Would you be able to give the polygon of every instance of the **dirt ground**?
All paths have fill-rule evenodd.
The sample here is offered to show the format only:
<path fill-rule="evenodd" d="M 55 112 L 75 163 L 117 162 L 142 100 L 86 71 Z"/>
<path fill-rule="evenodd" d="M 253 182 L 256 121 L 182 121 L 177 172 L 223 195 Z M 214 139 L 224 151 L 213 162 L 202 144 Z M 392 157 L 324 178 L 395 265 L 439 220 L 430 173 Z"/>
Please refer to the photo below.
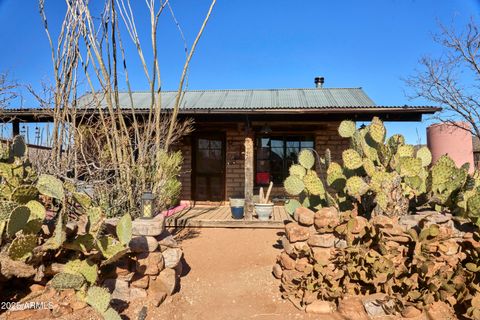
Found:
<path fill-rule="evenodd" d="M 340 319 L 332 316 L 310 316 L 298 310 L 289 302 L 281 299 L 279 291 L 279 281 L 272 276 L 271 271 L 276 257 L 281 250 L 276 244 L 280 230 L 258 229 L 219 229 L 205 228 L 192 230 L 188 233 L 183 233 L 182 245 L 187 266 L 184 270 L 184 275 L 181 279 L 181 287 L 180 292 L 169 298 L 156 310 L 149 312 L 147 319 L 256 319 L 260 320 L 275 319 Z"/>

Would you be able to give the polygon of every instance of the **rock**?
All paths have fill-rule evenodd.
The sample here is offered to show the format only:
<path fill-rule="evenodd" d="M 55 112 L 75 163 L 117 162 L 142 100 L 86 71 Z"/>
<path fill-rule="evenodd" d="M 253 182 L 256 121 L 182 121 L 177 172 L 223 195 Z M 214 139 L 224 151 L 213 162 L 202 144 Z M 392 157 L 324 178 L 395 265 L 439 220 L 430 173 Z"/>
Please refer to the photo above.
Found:
<path fill-rule="evenodd" d="M 147 289 L 149 284 L 149 276 L 140 274 L 139 275 L 138 273 L 134 275 L 130 283 L 130 286 L 133 288 L 131 289 L 136 288 Z"/>
<path fill-rule="evenodd" d="M 172 235 L 166 230 L 164 230 L 164 232 L 155 238 L 158 240 L 160 249 L 162 251 L 166 250 L 168 248 L 176 248 L 180 247 L 179 245 Z"/>
<path fill-rule="evenodd" d="M 330 248 L 312 247 L 313 254 L 314 260 L 323 265 L 327 265 L 331 256 L 331 250 Z"/>
<path fill-rule="evenodd" d="M 285 228 L 287 237 L 290 242 L 293 243 L 299 241 L 304 241 L 308 239 L 310 235 L 310 232 L 308 227 L 304 227 L 299 225 L 295 222 L 291 222 L 291 223 L 286 224 Z"/>
<path fill-rule="evenodd" d="M 131 239 L 129 246 L 132 252 L 151 252 L 155 251 L 158 247 L 158 243 L 156 239 L 154 237 L 148 236 L 136 236 Z"/>
<path fill-rule="evenodd" d="M 158 291 L 156 292 L 148 293 L 148 296 L 156 307 L 160 306 L 165 300 L 167 296 L 167 293 L 162 291 Z"/>
<path fill-rule="evenodd" d="M 444 302 L 440 301 L 436 301 L 431 304 L 428 309 L 427 314 L 427 318 L 430 319 L 438 319 L 451 320 L 458 319 L 451 308 Z"/>
<path fill-rule="evenodd" d="M 177 276 L 181 277 L 183 274 L 183 264 L 181 260 L 174 269 L 177 275 Z"/>
<path fill-rule="evenodd" d="M 339 300 L 338 311 L 346 320 L 367 320 L 369 319 L 366 313 L 362 302 L 360 298 L 356 297 L 346 297 L 346 298 Z"/>
<path fill-rule="evenodd" d="M 164 258 L 161 252 L 145 252 L 137 255 L 136 272 L 141 274 L 148 275 L 157 275 L 163 268 L 164 262 Z"/>
<path fill-rule="evenodd" d="M 335 240 L 334 247 L 338 249 L 344 249 L 348 247 L 347 241 L 343 239 L 340 239 L 336 238 Z"/>
<path fill-rule="evenodd" d="M 39 292 L 43 292 L 45 290 L 45 286 L 38 284 L 32 284 L 29 288 L 31 292 L 32 293 Z"/>
<path fill-rule="evenodd" d="M 309 264 L 308 260 L 309 259 L 304 257 L 298 260 L 297 261 L 295 265 L 295 270 L 304 273 L 313 269 L 313 266 Z"/>
<path fill-rule="evenodd" d="M 290 255 L 291 256 L 295 255 L 294 248 L 287 238 L 284 235 L 281 239 L 281 242 L 284 249 L 286 253 Z"/>
<path fill-rule="evenodd" d="M 147 297 L 147 292 L 145 289 L 139 288 L 131 288 L 130 291 L 130 296 L 129 301 L 135 301 L 133 300 L 143 299 Z"/>
<path fill-rule="evenodd" d="M 73 313 L 73 309 L 68 305 L 57 305 L 52 309 L 51 314 L 54 318 L 63 317 L 69 314 Z M 35 318 L 38 319 L 40 318 Z"/>
<path fill-rule="evenodd" d="M 292 270 L 295 268 L 295 264 L 296 264 L 295 260 L 290 257 L 286 252 L 282 252 L 280 255 L 280 262 L 283 267 L 288 270 Z"/>
<path fill-rule="evenodd" d="M 330 248 L 334 247 L 336 239 L 335 234 L 331 233 L 318 234 L 313 234 L 308 238 L 307 243 L 311 246 L 313 247 Z"/>
<path fill-rule="evenodd" d="M 167 268 L 162 271 L 156 278 L 155 280 L 150 279 L 150 284 L 148 290 L 149 294 L 153 294 L 157 293 L 161 291 L 167 293 L 165 294 L 170 295 L 174 293 L 177 287 L 179 278 L 176 274 L 175 270 Z"/>
<path fill-rule="evenodd" d="M 296 251 L 308 251 L 309 249 L 308 245 L 306 241 L 300 241 L 293 243 L 293 245 Z"/>
<path fill-rule="evenodd" d="M 130 299 L 130 290 L 128 282 L 118 279 L 108 279 L 104 280 L 103 286 L 107 288 L 110 292 L 112 295 L 112 299 L 116 299 L 124 301 L 129 301 Z"/>
<path fill-rule="evenodd" d="M 328 314 L 333 313 L 335 309 L 332 304 L 331 302 L 317 300 L 312 303 L 308 305 L 307 305 L 305 310 L 307 313 L 324 314 Z"/>
<path fill-rule="evenodd" d="M 167 268 L 174 268 L 177 266 L 181 259 L 183 254 L 182 250 L 179 248 L 169 248 L 162 252 L 164 261 L 164 266 Z"/>
<path fill-rule="evenodd" d="M 384 316 L 388 315 L 385 310 L 395 310 L 395 300 L 391 299 L 385 294 L 381 293 L 376 293 L 378 294 L 373 294 L 362 298 L 363 305 L 367 315 L 371 317 Z"/>
<path fill-rule="evenodd" d="M 407 306 L 401 313 L 402 317 L 407 318 L 414 318 L 419 317 L 422 313 L 420 310 L 413 306 Z"/>
<path fill-rule="evenodd" d="M 296 270 L 283 270 L 282 278 L 282 282 L 285 283 L 290 283 L 295 279 L 299 278 L 303 276 L 303 273 L 300 272 Z"/>
<path fill-rule="evenodd" d="M 314 215 L 314 224 L 317 229 L 327 228 L 332 228 L 338 225 L 339 223 L 339 215 L 337 209 L 333 207 L 324 207 L 317 211 Z"/>
<path fill-rule="evenodd" d="M 351 232 L 354 234 L 359 234 L 363 231 L 364 231 L 368 224 L 368 220 L 364 217 L 360 216 L 356 216 L 358 217 L 355 217 L 355 223 L 353 228 Z"/>
<path fill-rule="evenodd" d="M 76 300 L 70 304 L 71 308 L 75 311 L 83 309 L 88 306 L 86 302 L 78 300 Z"/>
<path fill-rule="evenodd" d="M 304 207 L 298 207 L 295 212 L 295 214 L 297 218 L 298 223 L 305 226 L 309 226 L 313 225 L 314 221 L 314 215 L 315 213 L 309 209 Z"/>
<path fill-rule="evenodd" d="M 274 265 L 272 272 L 274 276 L 278 279 L 280 279 L 282 276 L 283 271 L 280 265 L 278 263 Z"/>
<path fill-rule="evenodd" d="M 133 268 L 131 259 L 129 257 L 125 257 L 116 262 L 115 267 L 115 274 L 118 276 L 125 276 L 129 274 L 132 270 Z"/>
<path fill-rule="evenodd" d="M 143 219 L 139 218 L 132 221 L 132 235 L 137 236 L 158 236 L 163 232 L 165 227 L 163 215 L 159 215 L 154 219 Z"/>

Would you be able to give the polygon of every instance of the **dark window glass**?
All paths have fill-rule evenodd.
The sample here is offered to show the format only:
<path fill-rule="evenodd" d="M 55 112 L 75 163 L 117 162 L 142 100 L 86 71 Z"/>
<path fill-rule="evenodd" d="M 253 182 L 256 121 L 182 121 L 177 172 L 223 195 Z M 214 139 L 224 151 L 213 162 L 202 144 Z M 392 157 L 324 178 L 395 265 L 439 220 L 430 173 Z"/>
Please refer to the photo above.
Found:
<path fill-rule="evenodd" d="M 271 137 L 261 136 L 257 138 L 256 161 L 256 185 L 268 185 L 271 180 L 276 185 L 282 185 L 283 182 L 288 175 L 288 169 L 292 164 L 297 162 L 297 156 L 301 149 L 308 148 L 314 148 L 314 141 L 312 137 L 298 136 L 273 136 Z"/>

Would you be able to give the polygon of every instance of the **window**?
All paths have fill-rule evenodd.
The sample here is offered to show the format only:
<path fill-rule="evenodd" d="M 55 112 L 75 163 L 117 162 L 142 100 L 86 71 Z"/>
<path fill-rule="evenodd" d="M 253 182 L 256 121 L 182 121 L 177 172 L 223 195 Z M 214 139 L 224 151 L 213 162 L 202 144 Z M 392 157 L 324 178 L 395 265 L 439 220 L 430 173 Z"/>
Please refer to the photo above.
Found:
<path fill-rule="evenodd" d="M 256 159 L 256 170 L 255 181 L 256 185 L 268 185 L 270 181 L 273 181 L 274 185 L 281 185 L 285 179 L 289 174 L 289 167 L 297 161 L 297 156 L 300 150 L 306 148 L 314 148 L 314 141 L 313 137 L 303 136 L 260 136 L 257 138 Z"/>

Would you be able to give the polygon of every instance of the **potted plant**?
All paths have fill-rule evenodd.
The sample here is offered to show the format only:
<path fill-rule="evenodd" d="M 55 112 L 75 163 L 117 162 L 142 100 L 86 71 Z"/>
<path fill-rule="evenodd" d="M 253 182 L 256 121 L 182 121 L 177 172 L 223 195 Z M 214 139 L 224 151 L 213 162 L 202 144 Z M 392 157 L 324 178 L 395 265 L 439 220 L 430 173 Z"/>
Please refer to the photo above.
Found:
<path fill-rule="evenodd" d="M 270 182 L 266 195 L 264 193 L 263 188 L 260 188 L 258 198 L 258 202 L 254 202 L 255 211 L 259 220 L 266 221 L 268 221 L 272 215 L 273 209 L 274 204 L 273 203 L 269 201 L 271 190 L 273 186 L 273 182 Z"/>
<path fill-rule="evenodd" d="M 245 199 L 243 198 L 238 197 L 234 198 L 231 198 L 229 199 L 232 216 L 233 219 L 243 219 L 244 215 L 244 209 Z"/>

